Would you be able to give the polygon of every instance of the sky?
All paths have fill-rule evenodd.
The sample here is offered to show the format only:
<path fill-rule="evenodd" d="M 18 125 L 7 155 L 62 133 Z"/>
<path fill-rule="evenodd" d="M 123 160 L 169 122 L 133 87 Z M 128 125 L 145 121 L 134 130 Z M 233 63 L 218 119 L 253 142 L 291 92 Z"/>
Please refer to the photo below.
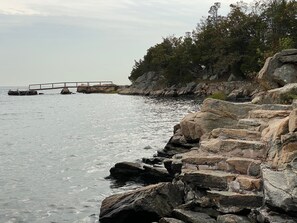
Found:
<path fill-rule="evenodd" d="M 207 16 L 209 8 L 216 1 L 196 0 L 0 0 L 0 86 L 25 86 L 36 83 L 62 82 L 67 81 L 91 81 L 110 80 L 117 84 L 130 84 L 128 77 L 134 64 L 134 60 L 139 60 L 145 55 L 148 48 L 162 41 L 162 37 L 166 37 L 171 35 L 180 36 L 194 29 L 201 18 Z M 221 0 L 220 14 L 226 14 L 230 4 L 237 0 Z M 252 2 L 252 0 L 245 0 L 245 2 Z"/>

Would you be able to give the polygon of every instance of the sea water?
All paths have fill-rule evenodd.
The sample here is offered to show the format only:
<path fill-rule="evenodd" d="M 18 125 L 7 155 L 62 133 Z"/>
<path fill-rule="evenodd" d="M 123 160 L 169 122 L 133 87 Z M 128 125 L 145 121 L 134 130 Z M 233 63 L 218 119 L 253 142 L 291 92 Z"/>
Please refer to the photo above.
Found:
<path fill-rule="evenodd" d="M 131 189 L 135 185 L 129 185 L 119 188 L 106 178 L 109 174 L 109 170 L 116 162 L 125 161 L 134 161 L 143 157 L 151 157 L 158 149 L 162 149 L 172 135 L 173 127 L 188 113 L 198 109 L 198 105 L 194 100 L 186 99 L 165 99 L 136 96 L 126 96 L 114 94 L 83 94 L 61 95 L 56 91 L 47 91 L 44 95 L 30 96 L 7 96 L 8 87 L 0 87 L 0 94 L 0 218 L 0 222 L 8 223 L 17 222 L 79 222 L 89 216 L 97 220 L 102 200 L 109 195 Z"/>

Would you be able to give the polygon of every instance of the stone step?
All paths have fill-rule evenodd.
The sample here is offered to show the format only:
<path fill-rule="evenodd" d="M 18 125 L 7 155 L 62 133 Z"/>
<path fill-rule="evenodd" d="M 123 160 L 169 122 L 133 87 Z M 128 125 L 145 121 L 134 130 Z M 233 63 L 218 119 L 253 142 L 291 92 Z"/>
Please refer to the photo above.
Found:
<path fill-rule="evenodd" d="M 248 158 L 237 157 L 227 158 L 226 163 L 228 164 L 229 170 L 230 171 L 235 172 L 246 175 L 255 176 L 259 176 L 260 174 L 260 166 L 262 162 L 261 160 L 257 160 Z"/>
<path fill-rule="evenodd" d="M 253 110 L 249 112 L 249 118 L 255 119 L 259 119 L 268 120 L 275 118 L 284 118 L 290 115 L 291 111 L 292 110 Z"/>
<path fill-rule="evenodd" d="M 238 175 L 236 174 L 228 173 L 223 171 L 211 170 L 190 170 L 184 169 L 181 174 L 180 177 L 183 182 L 187 183 L 199 188 L 209 189 L 228 190 L 228 186 L 230 182 L 234 181 Z"/>
<path fill-rule="evenodd" d="M 233 192 L 225 191 L 208 191 L 207 193 L 213 204 L 217 207 L 220 212 L 227 213 L 237 213 L 246 209 L 252 209 L 260 207 L 263 205 L 263 196 L 255 193 L 243 194 Z"/>
<path fill-rule="evenodd" d="M 263 183 L 262 178 L 259 178 L 251 176 L 243 175 L 239 175 L 234 182 L 238 183 L 238 187 L 240 188 L 240 191 L 263 191 Z M 229 185 L 229 191 L 231 186 L 232 185 Z"/>
<path fill-rule="evenodd" d="M 256 141 L 260 140 L 261 136 L 261 133 L 258 131 L 253 131 L 245 129 L 232 129 L 222 128 L 213 129 L 209 136 L 210 138 L 231 139 L 232 139 L 250 140 L 251 141 L 256 140 Z"/>
<path fill-rule="evenodd" d="M 258 107 L 262 110 L 271 110 L 269 111 L 274 110 L 292 110 L 293 108 L 293 106 L 292 105 L 276 104 L 263 104 Z"/>
<path fill-rule="evenodd" d="M 213 218 L 212 218 L 208 215 L 206 213 L 196 212 L 188 210 L 178 209 L 174 209 L 172 214 L 174 217 L 179 219 L 183 221 L 183 222 L 192 223 L 216 223 L 217 221 Z"/>
<path fill-rule="evenodd" d="M 262 124 L 263 124 L 265 123 L 261 120 L 257 119 L 245 118 L 247 119 L 239 119 L 239 120 L 236 127 L 240 129 L 246 129 L 252 131 L 259 131 L 260 128 Z"/>
<path fill-rule="evenodd" d="M 237 192 L 258 191 L 262 191 L 262 178 L 232 173 L 224 171 L 216 170 L 199 170 L 183 169 L 180 177 L 183 182 L 191 185 L 195 188 L 211 189 L 222 190 Z"/>
<path fill-rule="evenodd" d="M 260 174 L 260 166 L 262 162 L 261 160 L 257 160 L 248 158 L 236 157 L 229 158 L 222 156 L 202 156 L 198 154 L 196 156 L 186 157 L 181 159 L 182 167 L 180 164 L 180 168 L 190 169 L 197 170 L 219 170 L 226 171 L 234 173 L 247 175 L 252 176 L 259 176 Z"/>
<path fill-rule="evenodd" d="M 227 159 L 227 157 L 216 155 L 218 156 L 212 155 L 214 156 L 202 156 L 199 154 L 194 155 L 196 156 L 185 157 L 181 159 L 183 165 L 188 165 L 186 164 L 194 165 L 198 167 L 200 165 L 214 166 L 220 163 L 225 163 Z"/>
<path fill-rule="evenodd" d="M 216 138 L 218 139 L 212 139 L 205 141 L 201 142 L 199 150 L 202 152 L 207 153 L 232 157 L 240 157 L 256 159 L 261 159 L 266 157 L 267 148 L 266 144 L 260 141 L 252 141 L 233 139 L 220 139 Z"/>

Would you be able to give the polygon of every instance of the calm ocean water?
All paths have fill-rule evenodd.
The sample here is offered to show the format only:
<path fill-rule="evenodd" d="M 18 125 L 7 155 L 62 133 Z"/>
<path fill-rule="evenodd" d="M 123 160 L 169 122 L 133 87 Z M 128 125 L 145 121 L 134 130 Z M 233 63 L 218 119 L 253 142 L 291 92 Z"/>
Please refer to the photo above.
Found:
<path fill-rule="evenodd" d="M 29 222 L 83 222 L 86 217 L 93 215 L 92 221 L 98 218 L 101 201 L 110 194 L 128 189 L 130 187 L 118 188 L 114 187 L 110 181 L 104 178 L 109 175 L 109 170 L 116 162 L 125 161 L 132 161 L 144 157 L 151 157 L 158 149 L 162 149 L 172 134 L 173 127 L 187 113 L 198 109 L 197 105 L 193 100 L 171 99 L 158 99 L 145 97 L 102 94 L 90 94 L 61 95 L 56 92 L 48 92 L 44 95 L 35 96 L 15 97 L 6 95 L 9 88 L 0 87 L 0 175 L 0 223 Z M 150 145 L 153 149 L 148 150 L 142 149 Z"/>

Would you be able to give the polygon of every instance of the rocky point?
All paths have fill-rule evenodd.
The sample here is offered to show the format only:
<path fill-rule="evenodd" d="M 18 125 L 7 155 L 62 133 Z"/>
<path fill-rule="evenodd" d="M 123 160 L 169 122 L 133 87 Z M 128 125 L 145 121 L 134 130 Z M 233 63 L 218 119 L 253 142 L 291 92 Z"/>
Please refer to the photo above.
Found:
<path fill-rule="evenodd" d="M 150 223 L 154 222 L 165 223 L 257 223 L 297 223 L 297 102 L 292 98 L 284 101 L 281 93 L 286 89 L 295 89 L 295 84 L 285 82 L 280 74 L 290 67 L 295 66 L 297 51 L 291 50 L 280 53 L 268 61 L 259 75 L 261 85 L 262 78 L 266 86 L 281 88 L 269 89 L 255 96 L 253 102 L 237 103 L 211 99 L 205 99 L 202 105 L 200 111 L 186 115 L 174 129 L 173 135 L 163 150 L 158 151 L 154 158 L 144 158 L 138 162 L 128 162 L 116 164 L 110 171 L 112 177 L 116 180 L 141 182 L 144 186 L 136 190 L 108 197 L 102 202 L 100 213 L 100 222 L 107 223 L 118 223 L 139 222 Z M 271 73 L 276 80 L 269 84 L 270 79 L 264 76 Z M 290 81 L 296 80 L 291 76 Z"/>

